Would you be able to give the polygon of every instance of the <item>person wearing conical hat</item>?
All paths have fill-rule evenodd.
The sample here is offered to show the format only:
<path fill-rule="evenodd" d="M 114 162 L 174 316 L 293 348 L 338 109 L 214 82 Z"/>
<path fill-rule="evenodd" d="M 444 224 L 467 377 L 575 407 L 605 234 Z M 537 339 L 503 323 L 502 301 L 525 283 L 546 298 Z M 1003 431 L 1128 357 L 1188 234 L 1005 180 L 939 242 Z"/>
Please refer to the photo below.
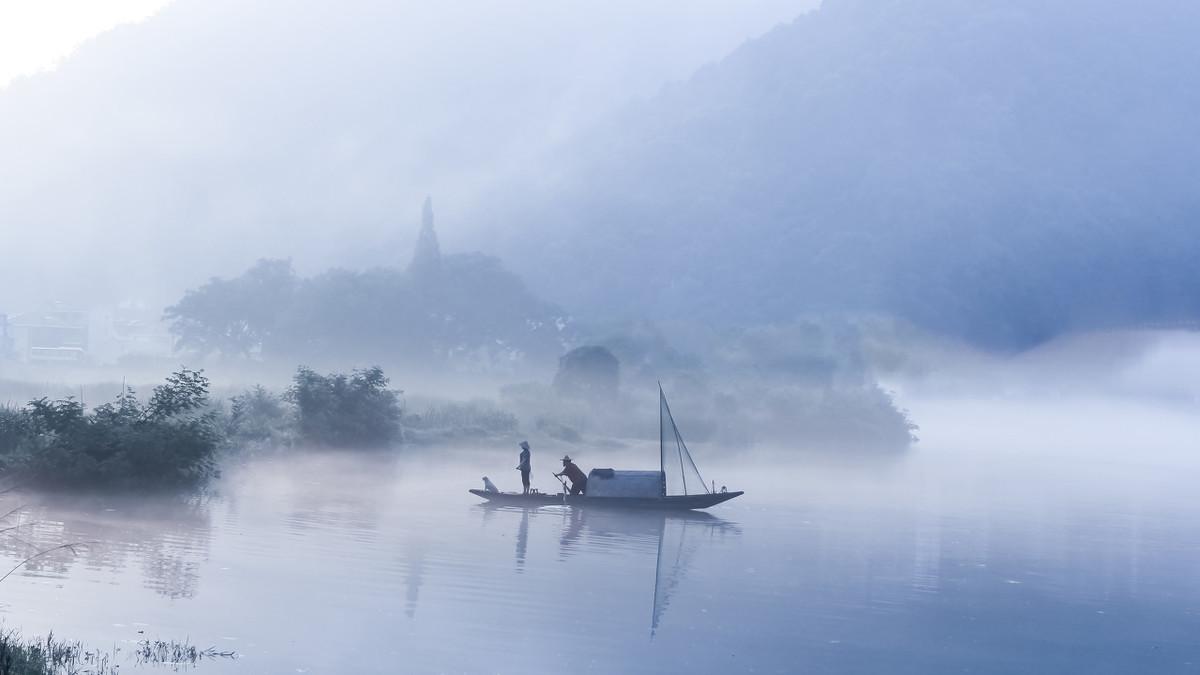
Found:
<path fill-rule="evenodd" d="M 562 472 L 554 474 L 557 477 L 565 476 L 571 480 L 571 485 L 570 494 L 575 495 L 586 494 L 586 486 L 587 480 L 586 476 L 576 464 L 571 460 L 568 454 L 562 458 L 563 468 Z"/>
<path fill-rule="evenodd" d="M 529 494 L 530 488 L 531 459 L 530 446 L 528 442 L 523 440 L 519 445 L 522 449 L 519 455 L 519 463 L 516 469 L 520 471 L 523 487 L 523 494 Z"/>

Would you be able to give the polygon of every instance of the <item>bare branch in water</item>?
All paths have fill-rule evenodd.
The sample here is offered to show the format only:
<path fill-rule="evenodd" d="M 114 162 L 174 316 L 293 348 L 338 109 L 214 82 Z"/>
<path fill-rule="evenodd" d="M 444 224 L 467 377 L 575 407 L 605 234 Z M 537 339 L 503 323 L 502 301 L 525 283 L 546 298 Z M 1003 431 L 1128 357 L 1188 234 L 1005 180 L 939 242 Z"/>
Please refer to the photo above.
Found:
<path fill-rule="evenodd" d="M 74 555 L 78 555 L 74 547 L 98 542 L 77 542 L 73 543 L 63 544 L 46 549 L 26 558 L 20 562 L 2 576 L 0 576 L 0 582 L 4 581 L 13 573 L 28 563 L 54 552 L 61 550 L 69 550 Z"/>
<path fill-rule="evenodd" d="M 0 520 L 5 520 L 17 513 L 25 509 L 27 505 L 23 504 L 12 509 L 6 513 L 0 516 Z M 2 495 L 4 491 L 0 491 L 0 495 Z"/>

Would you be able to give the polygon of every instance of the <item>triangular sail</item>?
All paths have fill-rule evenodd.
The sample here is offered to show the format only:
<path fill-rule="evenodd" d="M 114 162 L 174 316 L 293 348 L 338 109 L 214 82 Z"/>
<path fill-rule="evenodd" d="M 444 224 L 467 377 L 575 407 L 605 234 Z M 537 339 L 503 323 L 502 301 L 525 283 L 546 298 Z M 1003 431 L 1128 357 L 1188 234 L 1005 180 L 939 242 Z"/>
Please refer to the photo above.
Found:
<path fill-rule="evenodd" d="M 664 490 L 666 495 L 704 494 L 711 492 L 699 472 L 684 442 L 674 421 L 664 394 L 660 385 L 660 463 L 665 479 Z"/>

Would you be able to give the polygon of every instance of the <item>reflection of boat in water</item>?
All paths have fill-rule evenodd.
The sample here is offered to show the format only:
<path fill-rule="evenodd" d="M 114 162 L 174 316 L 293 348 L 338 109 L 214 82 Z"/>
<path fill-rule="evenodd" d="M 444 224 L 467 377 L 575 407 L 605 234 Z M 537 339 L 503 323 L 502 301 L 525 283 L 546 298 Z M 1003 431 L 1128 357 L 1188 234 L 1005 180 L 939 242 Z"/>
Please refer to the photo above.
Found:
<path fill-rule="evenodd" d="M 678 589 L 686 574 L 703 537 L 730 532 L 740 535 L 740 527 L 710 515 L 710 519 L 679 518 L 669 517 L 663 519 L 658 539 L 658 547 L 656 559 L 654 592 L 651 621 L 651 638 L 655 635 L 673 595 Z"/>
<path fill-rule="evenodd" d="M 495 503 L 519 506 L 543 506 L 556 505 L 613 507 L 639 509 L 662 509 L 683 510 L 708 508 L 742 495 L 742 491 L 711 490 L 701 476 L 675 424 L 664 394 L 660 386 L 660 468 L 658 472 L 634 471 L 618 471 L 611 469 L 592 469 L 588 476 L 586 495 L 502 492 L 472 489 L 468 492 Z"/>
<path fill-rule="evenodd" d="M 691 523 L 697 527 L 706 525 L 709 531 L 722 534 L 729 533 L 741 535 L 741 528 L 737 524 L 706 512 L 688 510 L 674 511 L 667 510 L 655 511 L 621 510 L 592 510 L 579 515 L 580 524 L 590 537 L 603 538 L 611 537 L 630 538 L 650 538 L 656 541 L 668 523 Z M 476 505 L 483 517 L 486 525 L 496 514 L 521 514 L 522 536 L 518 531 L 518 538 L 527 537 L 529 524 L 528 518 L 530 514 L 551 514 L 551 511 L 544 511 L 535 506 L 510 505 L 497 500 Z M 570 511 L 558 511 L 566 516 Z M 562 505 L 560 500 L 553 505 Z"/>
<path fill-rule="evenodd" d="M 679 592 L 697 555 L 705 544 L 723 540 L 728 536 L 739 537 L 742 531 L 739 525 L 708 513 L 695 511 L 640 511 L 628 509 L 562 509 L 557 511 L 489 502 L 478 506 L 487 522 L 494 515 L 507 514 L 507 522 L 514 523 L 517 529 L 515 558 L 517 573 L 523 573 L 527 561 L 530 520 L 550 517 L 549 523 L 558 522 L 557 515 L 562 515 L 562 531 L 558 538 L 559 560 L 566 561 L 582 550 L 610 550 L 615 546 L 644 555 L 651 552 L 655 555 L 655 571 L 650 631 L 652 636 L 656 633 L 671 601 Z"/>

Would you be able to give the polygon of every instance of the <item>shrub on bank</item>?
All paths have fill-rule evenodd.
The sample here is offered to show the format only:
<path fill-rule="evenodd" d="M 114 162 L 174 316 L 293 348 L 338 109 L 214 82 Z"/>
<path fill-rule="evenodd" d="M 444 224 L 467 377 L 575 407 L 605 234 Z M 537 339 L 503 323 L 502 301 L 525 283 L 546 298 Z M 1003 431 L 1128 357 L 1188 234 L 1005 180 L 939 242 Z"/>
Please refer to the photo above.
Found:
<path fill-rule="evenodd" d="M 389 380 L 377 365 L 364 370 L 356 370 L 351 374 L 336 373 L 321 375 L 306 367 L 299 368 L 285 398 L 296 406 L 297 433 L 301 440 L 316 444 L 337 447 L 367 447 L 384 446 L 399 439 L 401 414 L 398 393 L 388 388 Z"/>
<path fill-rule="evenodd" d="M 64 642 L 51 635 L 43 640 L 26 640 L 13 631 L 2 631 L 0 635 L 0 675 L 54 675 L 58 673 L 77 673 L 84 651 L 80 644 Z"/>
<path fill-rule="evenodd" d="M 184 368 L 168 377 L 165 383 L 156 387 L 145 405 L 136 398 L 132 389 L 126 388 L 116 400 L 86 412 L 82 404 L 71 398 L 53 400 L 39 398 L 18 409 L 8 408 L 0 413 L 0 472 L 19 481 L 45 486 L 78 487 L 128 487 L 151 488 L 195 485 L 216 474 L 214 455 L 222 440 L 215 413 L 207 409 L 209 381 L 201 372 Z"/>
<path fill-rule="evenodd" d="M 85 673 L 93 675 L 120 675 L 122 664 L 118 657 L 122 650 L 116 647 L 109 651 L 86 647 L 78 641 L 64 641 L 51 633 L 43 639 L 26 639 L 15 631 L 0 631 L 0 675 L 75 675 Z M 187 641 L 155 639 L 139 641 L 124 653 L 127 666 L 168 667 L 173 671 L 188 670 L 207 660 L 238 658 L 237 653 L 232 651 L 218 651 L 215 647 L 199 648 Z"/>
<path fill-rule="evenodd" d="M 228 445 L 233 448 L 262 447 L 286 447 L 296 444 L 296 415 L 288 401 L 283 397 L 258 385 L 229 399 L 229 412 L 225 419 L 225 430 Z"/>
<path fill-rule="evenodd" d="M 463 402 L 438 400 L 428 401 L 417 413 L 405 414 L 402 421 L 405 442 L 425 444 L 466 439 L 479 439 L 516 434 L 518 427 L 518 420 L 513 414 L 498 407 L 492 402 L 480 399 Z"/>

